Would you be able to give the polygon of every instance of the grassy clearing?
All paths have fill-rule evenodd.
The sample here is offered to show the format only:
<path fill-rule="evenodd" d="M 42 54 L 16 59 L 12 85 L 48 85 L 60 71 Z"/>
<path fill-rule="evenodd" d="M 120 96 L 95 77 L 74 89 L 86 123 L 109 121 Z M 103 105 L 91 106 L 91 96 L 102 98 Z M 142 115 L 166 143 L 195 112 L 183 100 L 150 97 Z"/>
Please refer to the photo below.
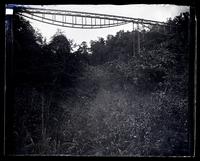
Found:
<path fill-rule="evenodd" d="M 66 115 L 61 130 L 63 133 L 63 141 L 61 144 L 59 152 L 61 153 L 73 155 L 111 155 L 115 156 L 128 155 L 140 156 L 153 155 L 181 155 L 187 152 L 188 139 L 187 124 L 187 100 L 182 100 L 181 97 L 162 92 L 158 93 L 144 93 L 141 91 L 134 90 L 134 86 L 127 82 L 124 85 L 120 84 L 118 80 L 114 79 L 112 73 L 105 69 L 104 66 L 89 66 L 85 72 L 85 80 L 81 80 L 77 90 L 78 98 L 68 98 L 61 103 L 61 106 L 68 115 Z"/>

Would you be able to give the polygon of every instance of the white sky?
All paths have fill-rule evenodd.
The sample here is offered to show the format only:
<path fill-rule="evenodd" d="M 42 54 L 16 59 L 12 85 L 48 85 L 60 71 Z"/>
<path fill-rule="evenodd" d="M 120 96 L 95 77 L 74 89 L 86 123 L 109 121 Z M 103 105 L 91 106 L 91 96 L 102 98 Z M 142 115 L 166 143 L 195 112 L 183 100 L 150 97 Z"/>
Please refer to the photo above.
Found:
<path fill-rule="evenodd" d="M 47 5 L 42 6 L 36 5 L 31 5 L 28 7 L 35 7 L 40 8 L 40 7 L 48 9 L 60 9 L 76 11 L 91 12 L 95 13 L 110 14 L 119 16 L 123 16 L 136 18 L 140 18 L 159 21 L 165 22 L 168 18 L 173 18 L 183 12 L 189 11 L 189 6 L 164 5 L 147 5 L 142 4 L 138 5 Z M 133 27 L 131 23 L 129 24 L 124 25 L 116 27 L 99 29 L 80 29 L 68 28 L 60 27 L 43 23 L 32 20 L 30 20 L 31 23 L 34 28 L 39 30 L 42 35 L 42 36 L 47 38 L 48 42 L 52 36 L 56 33 L 57 29 L 59 29 L 64 32 L 64 33 L 68 39 L 74 40 L 75 43 L 79 44 L 84 41 L 86 41 L 88 45 L 91 40 L 97 40 L 99 36 L 100 37 L 106 38 L 107 34 L 115 35 L 118 31 L 122 30 L 127 31 L 127 30 L 132 31 Z"/>

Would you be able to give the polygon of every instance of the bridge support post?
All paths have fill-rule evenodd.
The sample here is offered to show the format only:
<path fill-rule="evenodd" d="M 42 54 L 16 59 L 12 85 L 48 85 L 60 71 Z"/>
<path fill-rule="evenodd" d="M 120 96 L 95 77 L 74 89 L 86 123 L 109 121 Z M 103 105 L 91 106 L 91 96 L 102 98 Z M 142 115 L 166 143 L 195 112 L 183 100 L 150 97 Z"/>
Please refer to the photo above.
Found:
<path fill-rule="evenodd" d="M 136 54 L 135 53 L 135 34 L 134 23 L 133 21 L 133 25 L 132 38 L 132 55 L 134 58 Z"/>
<path fill-rule="evenodd" d="M 140 37 L 139 26 L 139 22 L 137 25 L 137 54 L 140 54 Z"/>

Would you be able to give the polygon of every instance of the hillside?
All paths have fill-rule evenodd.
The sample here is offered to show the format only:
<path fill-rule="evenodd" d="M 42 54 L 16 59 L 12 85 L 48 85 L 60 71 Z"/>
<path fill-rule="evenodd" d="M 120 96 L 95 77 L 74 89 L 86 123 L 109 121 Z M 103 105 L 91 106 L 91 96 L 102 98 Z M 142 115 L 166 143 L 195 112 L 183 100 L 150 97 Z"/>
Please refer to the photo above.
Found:
<path fill-rule="evenodd" d="M 176 30 L 165 33 L 156 32 L 155 30 L 145 31 L 133 31 L 142 36 L 141 45 L 141 52 L 134 56 L 132 54 L 132 38 L 133 32 L 128 32 L 120 31 L 114 36 L 110 36 L 105 40 L 102 38 L 96 41 L 92 41 L 90 49 L 84 41 L 75 52 L 72 49 L 73 43 L 60 31 L 53 35 L 52 39 L 48 44 L 44 41 L 42 35 L 34 30 L 28 21 L 18 16 L 14 17 L 14 51 L 13 88 L 14 97 L 12 118 L 9 125 L 12 132 L 8 139 L 10 144 L 11 154 L 39 154 L 47 155 L 49 154 L 111 156 L 183 156 L 191 154 L 191 132 L 190 125 L 191 121 L 190 114 L 188 87 L 189 77 L 189 55 L 188 28 L 188 12 L 176 17 L 174 20 L 169 20 L 169 24 L 179 24 L 181 27 Z"/>

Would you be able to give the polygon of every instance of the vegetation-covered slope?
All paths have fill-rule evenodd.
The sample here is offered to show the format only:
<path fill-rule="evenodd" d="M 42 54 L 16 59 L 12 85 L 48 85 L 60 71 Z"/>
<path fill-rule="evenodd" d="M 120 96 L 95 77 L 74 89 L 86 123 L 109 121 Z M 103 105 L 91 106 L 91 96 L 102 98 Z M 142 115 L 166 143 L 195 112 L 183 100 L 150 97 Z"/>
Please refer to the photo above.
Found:
<path fill-rule="evenodd" d="M 72 44 L 63 33 L 57 32 L 52 38 L 51 42 L 47 43 L 43 40 L 42 36 L 33 29 L 28 21 L 16 16 L 14 20 L 15 73 L 15 77 L 14 81 L 15 87 L 13 131 L 13 137 L 12 144 L 14 148 L 11 153 L 18 154 L 55 154 L 78 155 L 131 155 L 135 156 L 158 155 L 189 155 L 190 149 L 188 121 L 188 64 L 189 51 L 188 38 L 188 13 L 184 13 L 167 23 L 178 24 L 182 26 L 176 30 L 165 33 L 160 33 L 153 30 L 138 32 L 142 38 L 141 43 L 141 52 L 133 58 L 132 53 L 132 32 L 119 31 L 115 36 L 108 36 L 105 41 L 102 37 L 97 41 L 92 41 L 90 50 L 84 41 L 75 52 L 71 48 Z"/>

